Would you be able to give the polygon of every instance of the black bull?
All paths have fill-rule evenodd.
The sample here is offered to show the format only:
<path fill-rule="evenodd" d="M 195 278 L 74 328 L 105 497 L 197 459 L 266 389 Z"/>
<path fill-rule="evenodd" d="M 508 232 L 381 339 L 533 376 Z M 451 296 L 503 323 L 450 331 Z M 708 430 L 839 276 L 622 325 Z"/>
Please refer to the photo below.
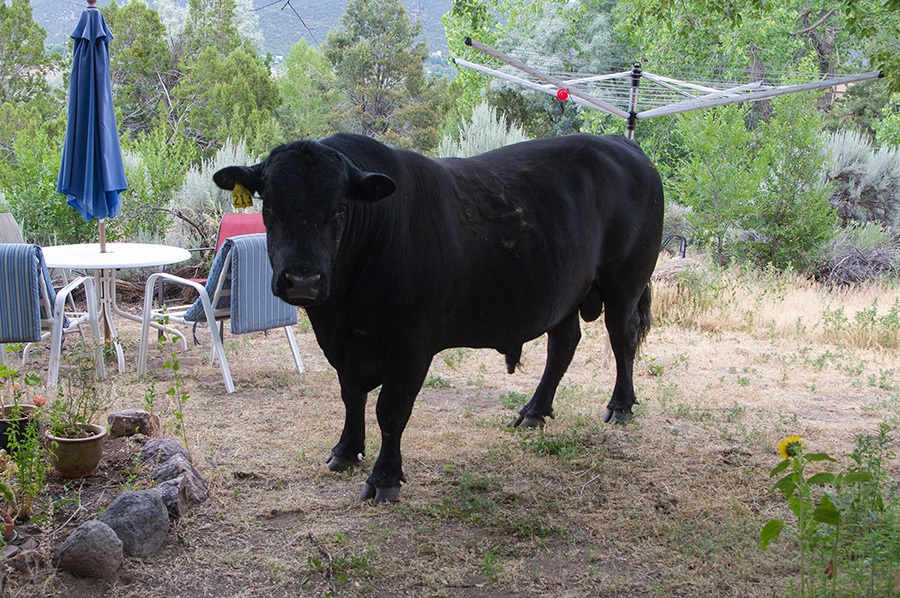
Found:
<path fill-rule="evenodd" d="M 510 374 L 516 369 L 523 343 L 548 333 L 548 356 L 543 376 L 531 400 L 521 410 L 515 425 L 536 426 L 553 414 L 552 399 L 581 338 L 579 316 L 593 322 L 603 310 L 618 373 L 604 421 L 628 421 L 635 399 L 632 376 L 635 353 L 650 324 L 650 279 L 660 246 L 664 207 L 661 180 L 656 169 L 636 145 L 620 136 L 570 135 L 515 144 L 468 159 L 431 159 L 356 135 L 340 134 L 317 141 L 299 141 L 276 147 L 260 165 L 227 167 L 214 174 L 216 185 L 229 190 L 238 182 L 261 197 L 273 273 L 272 290 L 281 299 L 306 309 L 321 348 L 338 375 L 346 411 L 344 430 L 328 461 L 330 470 L 343 471 L 358 463 L 365 449 L 364 408 L 368 392 L 381 385 L 376 411 L 382 437 L 380 453 L 361 495 L 379 502 L 396 500 L 402 480 L 401 437 L 435 354 L 450 347 L 494 348 L 504 354 Z"/>

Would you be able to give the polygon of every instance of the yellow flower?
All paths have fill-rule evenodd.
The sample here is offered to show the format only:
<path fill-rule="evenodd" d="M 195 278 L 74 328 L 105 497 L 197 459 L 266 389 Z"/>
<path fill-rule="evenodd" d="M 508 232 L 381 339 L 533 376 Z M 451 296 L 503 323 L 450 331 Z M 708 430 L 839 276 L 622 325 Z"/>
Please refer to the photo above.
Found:
<path fill-rule="evenodd" d="M 794 435 L 795 436 L 790 436 L 778 443 L 778 451 L 784 460 L 801 454 L 803 442 L 798 436 Z"/>

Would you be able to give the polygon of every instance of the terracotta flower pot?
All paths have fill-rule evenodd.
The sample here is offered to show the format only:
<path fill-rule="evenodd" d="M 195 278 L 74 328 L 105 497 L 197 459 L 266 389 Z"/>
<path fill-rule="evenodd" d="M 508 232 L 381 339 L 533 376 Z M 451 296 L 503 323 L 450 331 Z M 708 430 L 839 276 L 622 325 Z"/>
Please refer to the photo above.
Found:
<path fill-rule="evenodd" d="M 0 533 L 4 542 L 7 544 L 13 541 L 17 538 L 17 534 L 14 520 L 11 515 L 4 510 L 0 509 Z"/>
<path fill-rule="evenodd" d="M 98 470 L 103 451 L 105 438 L 107 434 L 106 428 L 96 424 L 90 424 L 83 427 L 92 434 L 85 438 L 70 438 L 54 436 L 48 429 L 45 433 L 45 437 L 49 441 L 50 455 L 50 461 L 54 473 L 62 477 L 71 478 L 83 477 L 94 473 Z"/>
<path fill-rule="evenodd" d="M 12 419 L 12 415 L 16 408 L 12 406 L 4 406 L 0 412 L 0 447 L 10 453 L 9 440 L 10 433 L 18 439 L 25 431 L 27 425 L 34 421 L 36 407 L 31 405 L 20 405 L 18 408 L 18 417 Z"/>

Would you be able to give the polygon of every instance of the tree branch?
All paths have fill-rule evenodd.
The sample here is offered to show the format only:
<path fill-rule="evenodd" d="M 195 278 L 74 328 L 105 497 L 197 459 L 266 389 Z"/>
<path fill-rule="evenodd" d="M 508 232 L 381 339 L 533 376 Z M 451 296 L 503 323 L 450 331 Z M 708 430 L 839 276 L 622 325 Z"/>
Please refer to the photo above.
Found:
<path fill-rule="evenodd" d="M 822 16 L 813 24 L 791 33 L 792 36 L 804 35 L 816 29 L 835 14 L 836 10 L 830 10 Z"/>

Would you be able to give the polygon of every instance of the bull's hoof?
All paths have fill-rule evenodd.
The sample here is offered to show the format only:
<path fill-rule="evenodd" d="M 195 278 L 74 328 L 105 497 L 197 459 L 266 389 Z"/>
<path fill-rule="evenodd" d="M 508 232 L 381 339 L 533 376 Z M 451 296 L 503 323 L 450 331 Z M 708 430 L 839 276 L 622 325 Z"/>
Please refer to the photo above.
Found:
<path fill-rule="evenodd" d="M 383 502 L 395 503 L 399 501 L 399 493 L 402 486 L 378 487 L 374 487 L 366 481 L 360 495 L 360 500 L 364 501 L 372 499 L 375 505 L 379 504 Z"/>
<path fill-rule="evenodd" d="M 623 424 L 627 424 L 631 422 L 633 418 L 632 412 L 621 410 L 614 410 L 607 408 L 603 416 L 602 420 L 604 423 Z"/>
<path fill-rule="evenodd" d="M 338 473 L 347 471 L 360 463 L 360 459 L 349 459 L 342 456 L 331 453 L 325 462 L 329 470 L 333 472 L 338 472 Z"/>
<path fill-rule="evenodd" d="M 531 416 L 520 414 L 517 419 L 509 426 L 515 428 L 526 428 L 530 429 L 537 428 L 543 428 L 545 425 L 545 419 L 541 416 Z"/>

